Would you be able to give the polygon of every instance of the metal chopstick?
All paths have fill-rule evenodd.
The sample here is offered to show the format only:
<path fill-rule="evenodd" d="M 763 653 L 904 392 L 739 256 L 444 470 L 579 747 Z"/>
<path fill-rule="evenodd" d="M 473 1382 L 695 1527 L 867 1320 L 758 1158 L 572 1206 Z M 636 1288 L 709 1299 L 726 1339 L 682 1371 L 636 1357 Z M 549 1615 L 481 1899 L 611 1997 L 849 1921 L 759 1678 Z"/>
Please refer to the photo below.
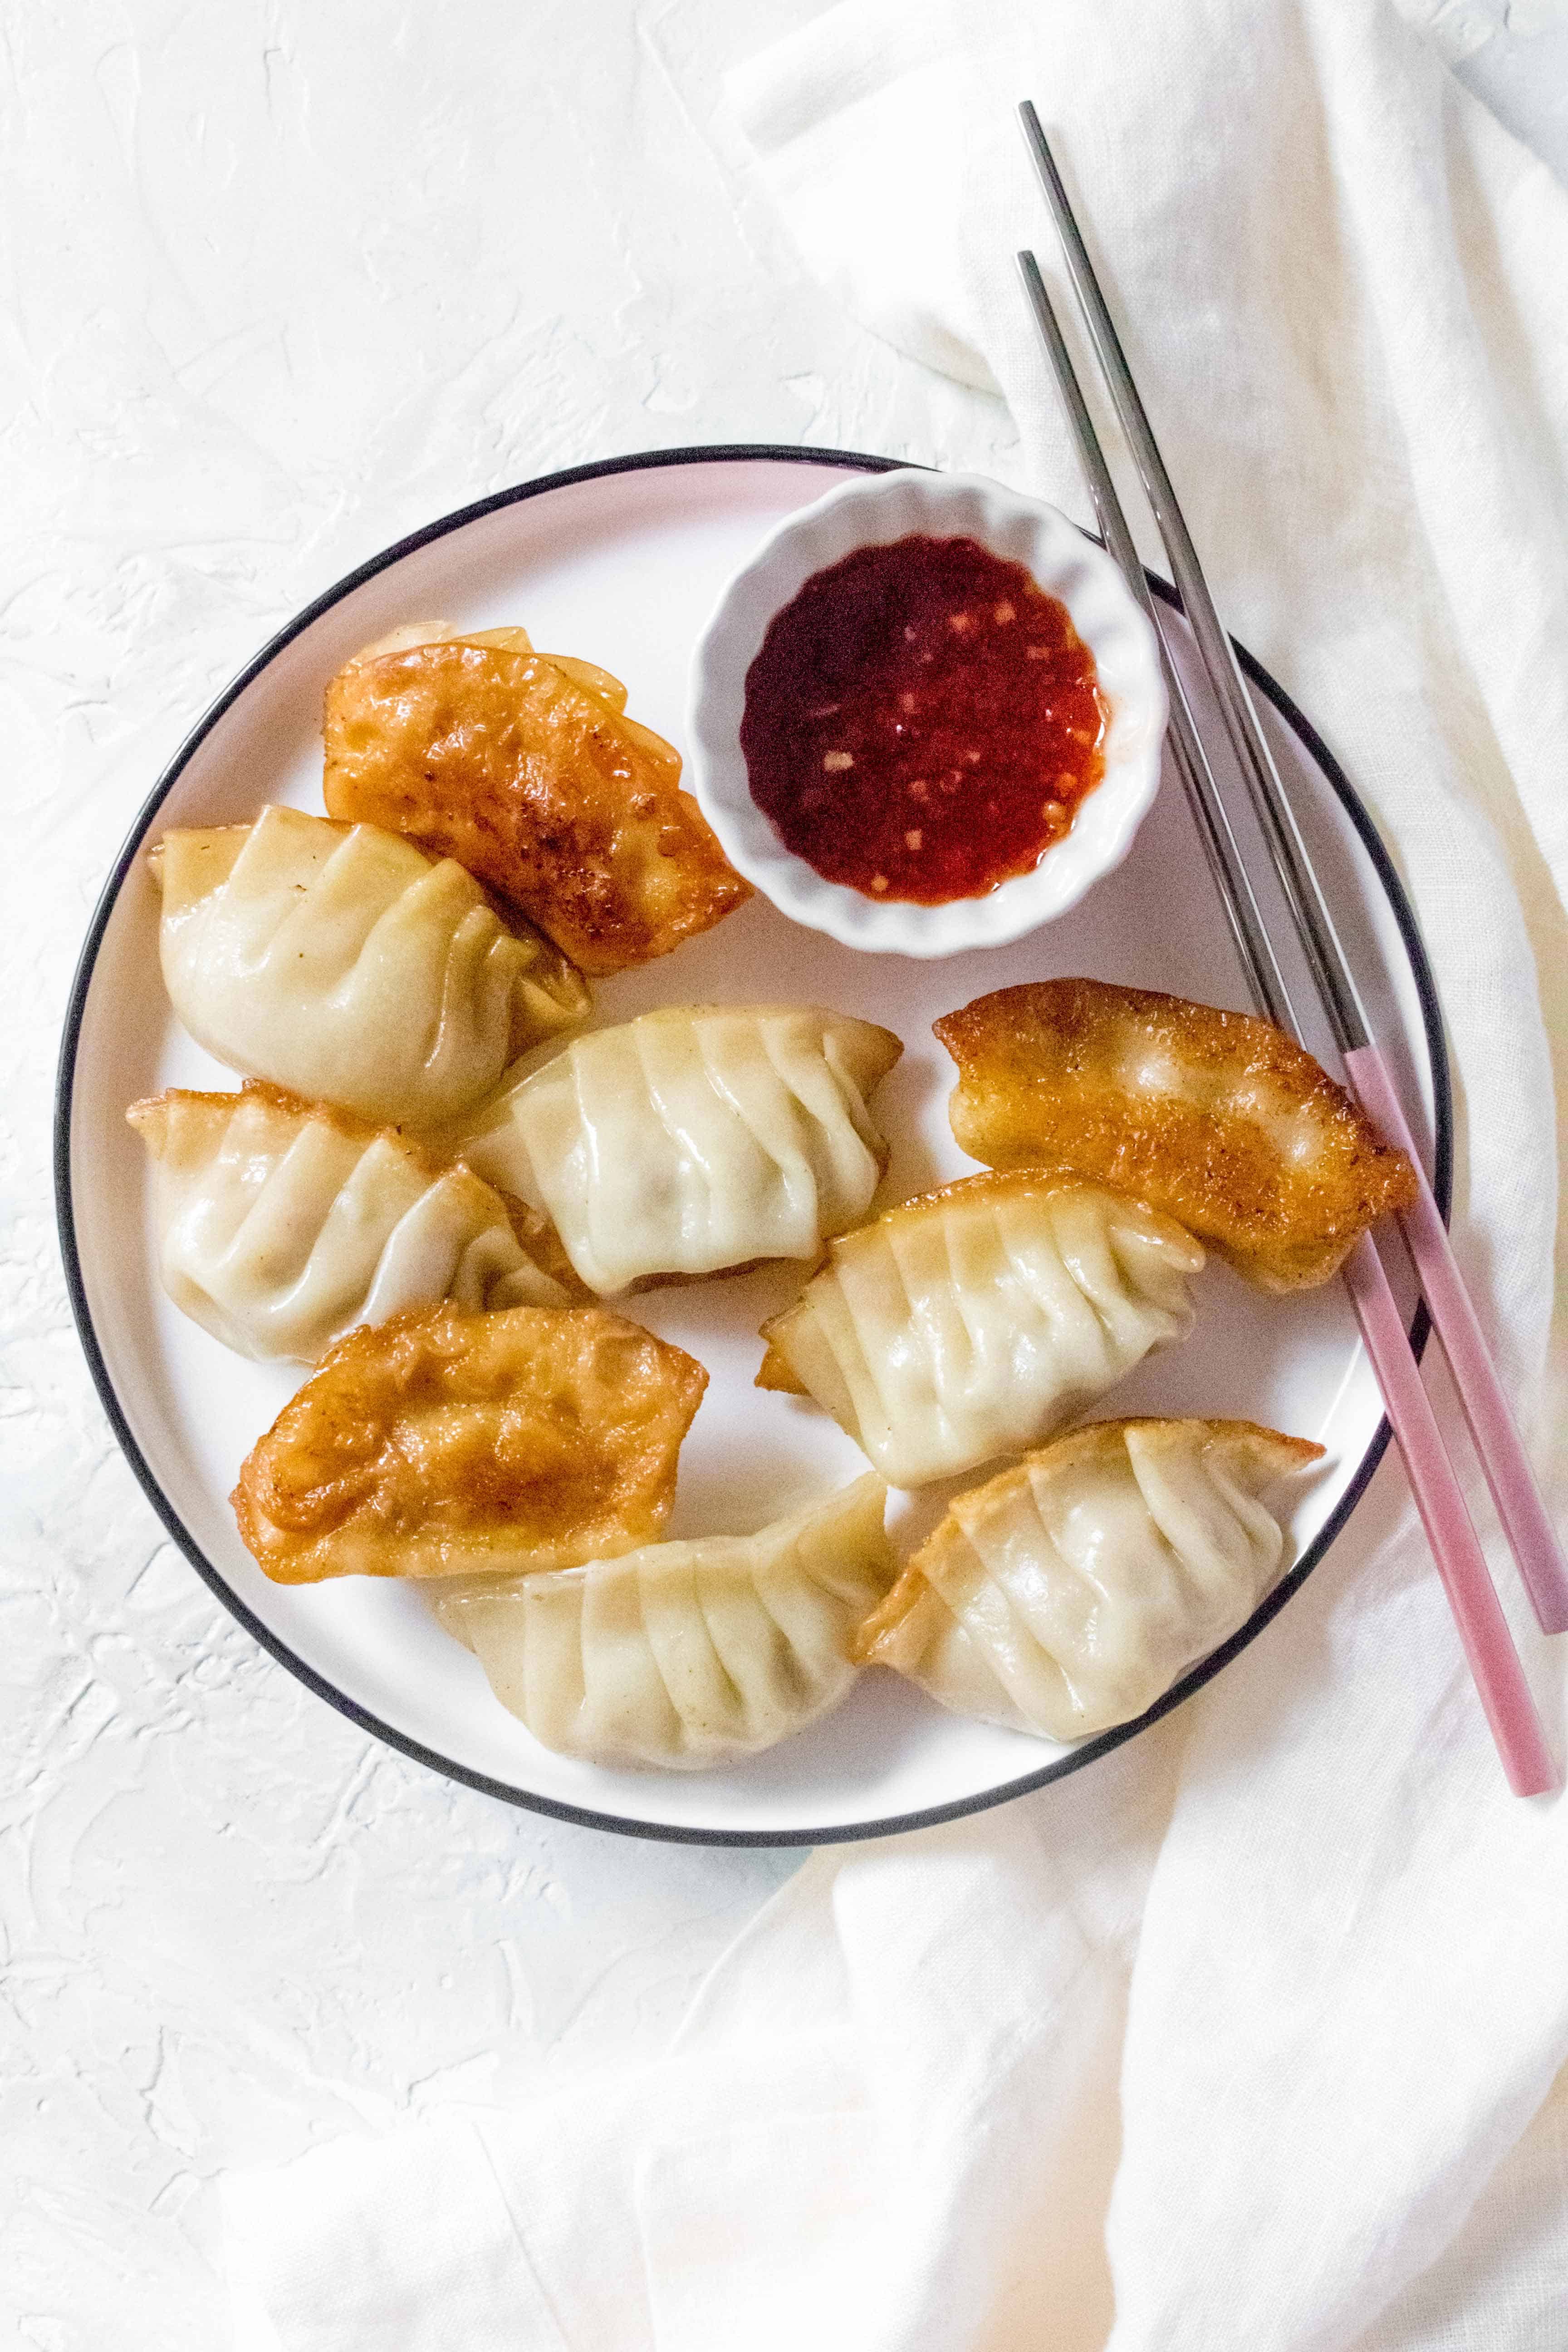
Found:
<path fill-rule="evenodd" d="M 1156 635 L 1170 703 L 1170 737 L 1173 758 L 1258 1009 L 1278 1026 L 1293 1031 L 1297 1025 L 1289 992 L 1192 713 L 1181 675 L 1172 659 L 1147 580 L 1034 254 L 1026 251 L 1016 256 L 1019 271 L 1071 425 L 1105 543 Z"/>
<path fill-rule="evenodd" d="M 1373 1122 L 1405 1150 L 1418 1174 L 1417 1202 L 1401 1220 L 1402 1229 L 1500 1519 L 1539 1622 L 1548 1633 L 1568 1630 L 1568 1569 L 1414 1143 L 1388 1066 L 1372 1037 L 1356 986 L 1310 856 L 1211 593 L 1035 106 L 1026 100 L 1018 109 L 1024 134 L 1054 219 L 1086 327 L 1171 560 L 1173 575 L 1303 950 L 1342 1055 L 1350 1086 Z"/>
<path fill-rule="evenodd" d="M 1518 1794 L 1538 1794 L 1556 1787 L 1558 1778 L 1530 1691 L 1382 1264 L 1369 1236 L 1363 1234 L 1345 1270 L 1346 1283 L 1477 1687 L 1510 1786 Z M 1071 360 L 1033 253 L 1017 255 L 1022 280 L 1075 437 L 1106 545 L 1155 630 L 1171 698 L 1173 754 L 1257 1004 L 1279 1026 L 1299 1032 L 1299 1024 L 1187 698 Z"/>

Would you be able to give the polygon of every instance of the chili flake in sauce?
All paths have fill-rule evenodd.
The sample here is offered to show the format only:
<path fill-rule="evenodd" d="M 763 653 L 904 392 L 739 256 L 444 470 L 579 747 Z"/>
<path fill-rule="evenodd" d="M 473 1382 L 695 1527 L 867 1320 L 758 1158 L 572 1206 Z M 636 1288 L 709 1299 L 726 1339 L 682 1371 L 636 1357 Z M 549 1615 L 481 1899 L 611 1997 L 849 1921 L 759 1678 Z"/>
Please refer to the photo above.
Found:
<path fill-rule="evenodd" d="M 1093 662 L 1060 602 L 1041 590 L 1022 565 L 998 559 L 971 539 L 911 535 L 891 544 L 863 548 L 813 576 L 774 618 L 747 676 L 741 740 L 752 795 L 790 849 L 826 877 L 887 898 L 938 904 L 981 895 L 1029 868 L 1068 830 L 1079 804 L 1101 779 L 1104 712 Z"/>

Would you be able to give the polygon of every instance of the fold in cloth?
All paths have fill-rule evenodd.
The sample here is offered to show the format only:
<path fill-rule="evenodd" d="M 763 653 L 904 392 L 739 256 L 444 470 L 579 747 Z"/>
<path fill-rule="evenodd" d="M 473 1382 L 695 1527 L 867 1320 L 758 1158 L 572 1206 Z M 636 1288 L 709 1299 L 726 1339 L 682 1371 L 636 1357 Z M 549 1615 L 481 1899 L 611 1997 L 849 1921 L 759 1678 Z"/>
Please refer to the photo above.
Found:
<path fill-rule="evenodd" d="M 915 2343 L 967 2342 L 966 2314 L 983 2317 L 988 2342 L 1026 2344 L 1042 2294 L 1087 2342 L 1102 2340 L 1110 2312 L 1100 2221 L 1115 2160 L 1115 2090 L 1131 1940 L 1168 1792 L 1167 1775 L 1117 1757 L 1097 1786 L 1072 1784 L 1057 1821 L 1080 1824 L 1085 1866 L 1063 1873 L 1035 1806 L 1012 1807 L 983 1841 L 957 1827 L 814 1859 L 763 1912 L 707 1982 L 667 2060 L 626 2075 L 590 2080 L 521 2116 L 479 2115 L 419 2125 L 373 2144 L 335 2140 L 289 2168 L 230 2177 L 225 2188 L 230 2258 L 250 2335 L 238 2352 L 340 2352 L 374 2346 L 633 2352 L 796 2352 L 803 2342 L 879 2352 Z M 1036 2200 L 1042 2167 L 1055 2185 L 1044 2211 Z"/>
<path fill-rule="evenodd" d="M 1568 1848 L 1561 1803 L 1509 1799 L 1395 1465 L 1388 1462 L 1328 1560 L 1258 1643 L 1175 1717 L 1083 1775 L 973 1823 L 815 1858 L 725 1958 L 667 2059 L 645 2073 L 587 2082 L 525 2116 L 443 2120 L 374 2144 L 339 2140 L 282 2173 L 231 2179 L 226 2202 L 245 2323 L 287 2352 L 461 2344 L 467 2352 L 715 2352 L 779 2344 L 913 2352 L 1556 2352 L 1568 2270 L 1563 2095 L 1547 2098 L 1568 2047 Z M 1016 245 L 1056 258 L 1011 117 L 1029 94 L 1056 136 L 1223 611 L 1321 727 L 1395 849 L 1436 964 L 1464 1114 L 1455 1241 L 1511 1389 L 1545 1440 L 1557 1202 L 1552 1060 L 1568 1047 L 1568 196 L 1461 91 L 1384 0 L 1058 0 L 852 1 L 796 32 L 734 77 L 731 115 L 809 267 L 882 336 L 1009 404 L 1020 430 L 1017 478 L 1082 515 L 1088 509 L 1011 275 Z M 1503 1565 L 1499 1573 L 1559 1738 L 1563 1660 L 1531 1633 Z M 1562 1504 L 1563 1461 L 1543 1442 L 1542 1465 Z"/>

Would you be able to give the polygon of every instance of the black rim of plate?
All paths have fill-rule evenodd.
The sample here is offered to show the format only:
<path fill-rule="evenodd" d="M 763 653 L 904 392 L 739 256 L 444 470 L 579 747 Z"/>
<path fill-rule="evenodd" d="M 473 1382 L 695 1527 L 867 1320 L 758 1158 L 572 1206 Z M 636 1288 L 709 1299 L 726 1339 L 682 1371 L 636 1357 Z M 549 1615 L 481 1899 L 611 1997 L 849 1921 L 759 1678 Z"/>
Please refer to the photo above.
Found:
<path fill-rule="evenodd" d="M 286 646 L 347 594 L 425 546 L 506 507 L 584 482 L 644 469 L 743 462 L 797 463 L 872 473 L 900 469 L 908 461 L 863 453 L 790 445 L 739 444 L 646 451 L 564 469 L 497 493 L 447 514 L 370 558 L 309 604 L 264 646 L 209 708 L 163 771 L 126 838 L 96 906 L 74 977 L 63 1034 L 56 1091 L 54 1160 L 58 1225 L 70 1302 L 89 1367 L 116 1439 L 167 1533 L 226 1608 L 274 1658 L 355 1726 L 437 1772 L 509 1803 L 578 1825 L 664 1842 L 750 1848 L 848 1843 L 926 1827 L 980 1812 L 1081 1769 L 1157 1722 L 1219 1673 L 1287 1604 L 1342 1531 L 1387 1448 L 1392 1430 L 1383 1419 L 1340 1503 L 1302 1557 L 1235 1636 L 1183 1677 L 1145 1714 L 1083 1743 L 1066 1756 L 977 1796 L 864 1823 L 763 1831 L 689 1828 L 641 1821 L 559 1801 L 495 1780 L 424 1746 L 361 1706 L 302 1660 L 247 1606 L 197 1545 L 165 1496 L 129 1427 L 91 1319 L 78 1247 L 71 1191 L 70 1144 L 74 1082 L 79 1036 L 98 953 L 121 886 L 160 808 L 196 751 L 235 702 Z M 1273 677 L 1239 643 L 1236 650 L 1246 675 L 1302 743 L 1336 795 L 1375 870 L 1399 931 L 1418 997 L 1433 1089 L 1435 1140 L 1434 1192 L 1446 1222 L 1449 1214 L 1453 1146 L 1451 1086 L 1439 999 L 1413 909 L 1380 835 L 1326 744 Z M 1409 1339 L 1419 1360 L 1430 1325 L 1423 1304 L 1412 1322 Z M 1151 588 L 1177 611 L 1180 603 L 1169 583 L 1150 572 Z"/>

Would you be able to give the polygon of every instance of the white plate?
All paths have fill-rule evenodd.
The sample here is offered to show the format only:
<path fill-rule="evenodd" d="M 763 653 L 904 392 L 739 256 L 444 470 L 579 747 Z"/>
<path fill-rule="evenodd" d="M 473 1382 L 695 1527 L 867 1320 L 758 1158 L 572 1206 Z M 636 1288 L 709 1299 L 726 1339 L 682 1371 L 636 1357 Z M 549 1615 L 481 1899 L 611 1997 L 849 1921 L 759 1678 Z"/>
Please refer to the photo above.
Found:
<path fill-rule="evenodd" d="M 58 1178 L 63 1248 L 82 1341 L 116 1433 L 169 1531 L 219 1597 L 277 1657 L 358 1724 L 437 1769 L 524 1806 L 636 1833 L 734 1843 L 802 1843 L 884 1832 L 978 1809 L 1089 1763 L 1139 1728 L 1131 1725 L 1069 1750 L 950 1717 L 889 1674 L 868 1673 L 836 1716 L 739 1769 L 687 1776 L 604 1771 L 547 1752 L 492 1699 L 476 1660 L 436 1628 L 416 1589 L 367 1580 L 292 1589 L 269 1584 L 240 1545 L 226 1501 L 241 1459 L 300 1381 L 298 1367 L 253 1365 L 229 1353 L 166 1302 L 156 1281 L 142 1148 L 123 1121 L 128 1102 L 167 1086 L 234 1086 L 175 1026 L 158 973 L 156 892 L 141 849 L 165 826 L 246 820 L 268 799 L 321 809 L 320 712 L 325 683 L 353 650 L 400 623 L 437 617 L 471 627 L 521 621 L 542 647 L 582 653 L 626 680 L 632 713 L 679 740 L 691 647 L 722 583 L 782 517 L 873 458 L 784 449 L 663 452 L 555 476 L 445 518 L 332 588 L 266 648 L 195 730 L 135 823 L 90 926 L 68 1018 L 58 1100 Z M 863 1014 L 896 1028 L 908 1050 L 878 1101 L 893 1145 L 889 1201 L 969 1171 L 946 1127 L 952 1066 L 929 1033 L 933 1017 L 1003 984 L 1059 973 L 1096 976 L 1245 1007 L 1241 978 L 1180 793 L 1169 777 L 1126 862 L 1069 914 L 1017 943 L 932 963 L 860 954 L 791 923 L 760 899 L 663 961 L 600 984 L 595 1019 L 606 1024 L 668 1001 L 800 998 Z M 1343 1525 L 1387 1439 L 1379 1401 L 1340 1286 L 1289 1301 L 1263 1298 L 1215 1265 L 1198 1281 L 1199 1327 L 1191 1342 L 1143 1366 L 1101 1409 L 1247 1416 L 1325 1444 L 1329 1459 L 1295 1511 L 1296 1570 L 1239 1635 L 1161 1702 L 1163 1712 L 1237 1652 L 1300 1583 Z M 700 1356 L 713 1378 L 683 1454 L 672 1535 L 746 1530 L 865 1467 L 857 1448 L 808 1403 L 754 1389 L 759 1323 L 798 1286 L 799 1270 L 773 1270 L 641 1297 L 635 1309 L 650 1327 Z M 1447 1204 L 1449 1122 L 1440 1021 L 1413 919 L 1370 823 L 1311 730 L 1254 666 L 1270 734 L 1417 1133 L 1433 1137 L 1433 1180 Z M 924 1533 L 951 1488 L 894 1500 L 901 1538 Z"/>

